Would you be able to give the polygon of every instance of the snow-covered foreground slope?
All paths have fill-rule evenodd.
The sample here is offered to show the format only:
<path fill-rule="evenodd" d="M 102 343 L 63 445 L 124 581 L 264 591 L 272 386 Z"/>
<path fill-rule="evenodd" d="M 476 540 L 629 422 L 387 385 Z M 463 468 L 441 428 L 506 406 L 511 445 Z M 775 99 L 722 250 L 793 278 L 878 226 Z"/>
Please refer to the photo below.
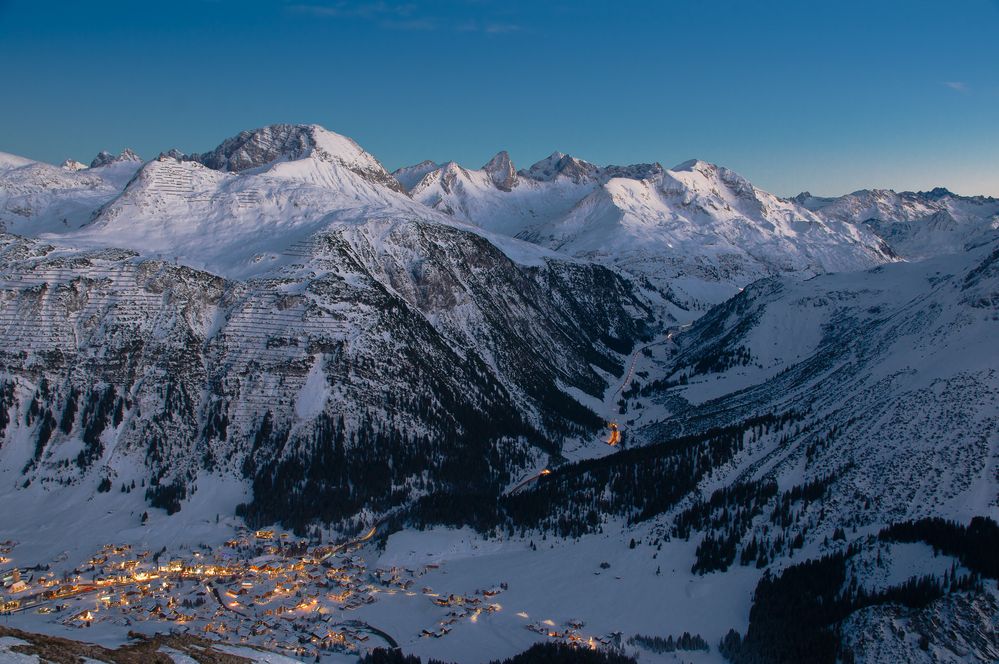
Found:
<path fill-rule="evenodd" d="M 994 581 L 944 592 L 944 597 L 903 611 L 877 592 L 903 594 L 897 589 L 914 577 L 967 579 L 973 572 L 953 554 L 937 557 L 927 544 L 898 544 L 876 537 L 889 524 L 940 516 L 966 525 L 974 517 L 999 518 L 999 352 L 994 342 L 999 331 L 999 239 L 963 254 L 849 274 L 822 275 L 809 280 L 775 278 L 758 282 L 665 343 L 638 354 L 634 383 L 623 393 L 621 419 L 630 449 L 599 459 L 561 466 L 521 495 L 505 501 L 500 523 L 537 540 L 536 528 L 582 539 L 570 547 L 575 552 L 596 533 L 622 532 L 618 558 L 638 552 L 669 563 L 670 576 L 693 573 L 683 594 L 665 594 L 653 610 L 666 617 L 677 604 L 690 624 L 697 622 L 687 601 L 720 579 L 733 585 L 728 607 L 739 606 L 738 581 L 767 568 L 774 579 L 799 562 L 833 554 L 827 567 L 846 575 L 830 592 L 846 593 L 842 641 L 860 661 L 886 662 L 912 659 L 927 648 L 945 660 L 989 661 L 999 649 L 988 611 L 998 601 Z M 738 623 L 725 626 L 725 609 L 703 597 L 718 622 L 696 628 L 719 639 L 729 627 L 745 633 L 748 605 Z M 914 625 L 915 636 L 872 642 L 871 631 L 897 632 L 900 623 Z M 658 598 L 650 561 L 648 589 L 629 597 L 631 605 Z M 571 591 L 536 579 L 542 597 L 570 596 Z M 956 630 L 945 637 L 932 632 L 933 621 L 945 622 Z M 848 594 L 851 579 L 868 594 L 863 601 Z M 795 592 L 807 597 L 807 582 Z M 757 636 L 766 618 L 757 616 Z"/>
<path fill-rule="evenodd" d="M 277 125 L 239 134 L 204 155 L 165 154 L 140 166 L 130 153 L 99 156 L 90 168 L 52 169 L 69 182 L 93 177 L 101 196 L 60 190 L 82 209 L 95 205 L 86 224 L 52 230 L 44 211 L 27 210 L 20 234 L 3 236 L 1 314 L 5 340 L 2 391 L 3 466 L 24 485 L 148 481 L 150 502 L 175 511 L 196 489 L 202 469 L 246 480 L 254 489 L 246 514 L 255 519 L 282 519 L 302 525 L 315 516 L 344 521 L 369 509 L 380 513 L 431 491 L 438 481 L 504 486 L 519 469 L 602 427 L 601 416 L 593 412 L 635 341 L 649 336 L 658 324 L 651 308 L 631 284 L 604 268 L 468 225 L 415 203 L 373 157 L 346 138 L 312 125 Z M 40 166 L 10 157 L 2 161 L 12 179 Z M 99 179 L 98 172 L 122 174 L 128 165 L 131 176 Z M 308 465 L 326 469 L 300 477 Z M 328 491 L 318 504 L 308 497 Z"/>

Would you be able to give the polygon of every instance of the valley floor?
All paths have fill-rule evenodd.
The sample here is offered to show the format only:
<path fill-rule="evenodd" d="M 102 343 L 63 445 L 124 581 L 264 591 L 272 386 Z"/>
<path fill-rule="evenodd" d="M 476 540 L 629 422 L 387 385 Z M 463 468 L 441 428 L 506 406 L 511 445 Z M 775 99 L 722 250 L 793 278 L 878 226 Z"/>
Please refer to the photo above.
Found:
<path fill-rule="evenodd" d="M 738 568 L 725 575 L 694 576 L 689 573 L 694 543 L 678 541 L 664 543 L 661 550 L 640 542 L 633 549 L 623 535 L 591 535 L 575 541 L 490 540 L 464 528 L 396 532 L 379 548 L 379 537 L 338 546 L 296 546 L 294 538 L 280 533 L 236 531 L 224 523 L 217 529 L 227 542 L 180 542 L 157 555 L 142 548 L 142 541 L 127 536 L 112 540 L 86 560 L 23 559 L 20 544 L 7 543 L 6 568 L 50 565 L 48 570 L 21 572 L 29 587 L 13 597 L 20 604 L 2 619 L 8 627 L 116 647 L 126 642 L 130 633 L 189 634 L 237 646 L 252 646 L 311 662 L 317 652 L 323 661 L 353 661 L 369 648 L 399 644 L 404 652 L 451 661 L 475 663 L 511 656 L 539 641 L 550 639 L 640 654 L 642 661 L 722 661 L 715 645 L 731 626 L 743 630 L 748 620 L 749 599 L 760 575 L 756 569 Z M 678 636 L 685 631 L 705 637 L 712 650 L 656 655 L 627 642 L 632 635 Z"/>

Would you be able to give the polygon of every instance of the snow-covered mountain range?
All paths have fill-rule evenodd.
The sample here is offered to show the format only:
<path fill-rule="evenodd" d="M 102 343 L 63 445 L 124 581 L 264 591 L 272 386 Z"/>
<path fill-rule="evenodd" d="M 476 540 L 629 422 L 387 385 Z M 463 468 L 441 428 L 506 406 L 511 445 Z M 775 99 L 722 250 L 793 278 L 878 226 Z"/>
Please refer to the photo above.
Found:
<path fill-rule="evenodd" d="M 730 170 L 693 159 L 669 170 L 658 164 L 600 167 L 558 152 L 518 173 L 503 151 L 477 171 L 450 162 L 440 166 L 427 161 L 394 173 L 416 201 L 488 230 L 527 239 L 562 252 L 614 266 L 679 302 L 694 306 L 721 301 L 755 278 L 789 272 L 810 275 L 831 271 L 854 270 L 897 259 L 913 259 L 955 250 L 998 226 L 999 203 L 995 199 L 959 197 L 940 189 L 924 193 L 865 191 L 834 199 L 819 199 L 806 194 L 784 200 L 760 189 Z"/>
<path fill-rule="evenodd" d="M 470 585 L 492 568 L 539 588 L 548 581 L 512 562 L 536 555 L 537 568 L 568 575 L 557 591 L 603 631 L 655 630 L 650 601 L 624 606 L 668 565 L 669 633 L 690 629 L 715 644 L 733 627 L 754 644 L 751 592 L 766 570 L 777 577 L 797 561 L 850 549 L 845 565 L 861 585 L 889 588 L 902 572 L 939 573 L 922 552 L 874 542 L 882 527 L 924 517 L 998 517 L 999 451 L 999 200 L 949 193 L 866 190 L 835 198 L 774 196 L 726 168 L 694 160 L 668 169 L 657 163 L 601 167 L 559 152 L 520 171 L 503 151 L 479 169 L 427 161 L 391 173 L 353 141 L 315 125 L 275 125 L 241 133 L 203 154 L 170 150 L 146 162 L 129 150 L 56 166 L 0 154 L 0 499 L 28 517 L 0 521 L 0 539 L 23 540 L 22 553 L 40 559 L 68 548 L 42 520 L 74 533 L 74 556 L 116 530 L 158 547 L 186 543 L 170 524 L 200 523 L 235 513 L 254 527 L 275 524 L 337 537 L 371 525 L 397 529 L 384 556 L 407 558 L 406 547 L 440 546 L 454 554 L 456 534 L 493 553 L 460 569 Z M 904 638 L 880 651 L 862 635 L 903 617 L 885 608 L 858 604 L 838 634 L 857 660 L 917 657 L 924 650 Z M 569 577 L 590 576 L 591 556 L 622 556 L 621 584 L 594 581 L 622 611 L 608 618 Z M 920 624 L 952 619 L 970 629 L 968 614 L 997 599 L 990 586 L 966 601 L 951 595 L 903 619 Z M 469 654 L 477 638 L 473 628 L 438 646 L 424 639 L 409 644 L 425 655 Z M 499 651 L 480 654 L 486 661 L 526 638 L 513 615 L 491 622 Z M 932 652 L 940 659 L 960 648 L 986 658 L 991 648 L 953 639 Z M 71 507 L 112 524 L 88 531 L 67 515 Z M 625 450 L 605 444 L 610 419 L 621 427 Z M 539 591 L 516 600 L 555 611 Z M 510 544 L 492 550 L 482 538 L 499 535 Z M 735 660 L 754 661 L 748 645 Z"/>

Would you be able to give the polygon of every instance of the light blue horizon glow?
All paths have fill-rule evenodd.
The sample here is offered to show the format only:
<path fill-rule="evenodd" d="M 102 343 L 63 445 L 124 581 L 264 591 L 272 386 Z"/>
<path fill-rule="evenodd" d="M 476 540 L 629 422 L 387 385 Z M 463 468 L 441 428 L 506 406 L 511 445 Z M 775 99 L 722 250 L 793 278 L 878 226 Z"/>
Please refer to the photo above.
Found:
<path fill-rule="evenodd" d="M 618 2 L 447 0 L 396 3 L 382 0 L 108 2 L 89 3 L 0 0 L 0 62 L 4 63 L 3 102 L 0 106 L 0 150 L 57 164 L 67 157 L 87 162 L 99 151 L 132 148 L 146 159 L 173 147 L 189 153 L 208 150 L 238 131 L 276 123 L 317 123 L 352 138 L 391 169 L 429 159 L 478 167 L 503 148 L 521 168 L 557 150 L 603 165 L 658 161 L 669 167 L 694 157 L 733 168 L 762 188 L 786 197 L 807 189 L 817 195 L 836 195 L 862 188 L 923 190 L 942 185 L 961 194 L 999 194 L 999 0 L 737 1 L 622 0 Z"/>

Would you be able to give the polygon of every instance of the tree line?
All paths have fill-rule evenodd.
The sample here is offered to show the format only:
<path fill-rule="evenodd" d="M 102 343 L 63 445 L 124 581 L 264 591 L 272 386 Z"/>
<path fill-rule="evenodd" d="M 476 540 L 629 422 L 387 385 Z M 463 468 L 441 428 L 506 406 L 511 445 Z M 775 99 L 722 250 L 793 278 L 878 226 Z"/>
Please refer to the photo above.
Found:
<path fill-rule="evenodd" d="M 566 644 L 550 642 L 536 644 L 520 654 L 501 660 L 492 660 L 489 664 L 638 664 L 635 659 L 617 652 L 590 649 Z M 401 651 L 378 648 L 360 658 L 360 664 L 422 664 L 423 660 L 419 656 L 403 654 Z M 426 664 L 448 664 L 441 660 L 429 659 Z"/>

